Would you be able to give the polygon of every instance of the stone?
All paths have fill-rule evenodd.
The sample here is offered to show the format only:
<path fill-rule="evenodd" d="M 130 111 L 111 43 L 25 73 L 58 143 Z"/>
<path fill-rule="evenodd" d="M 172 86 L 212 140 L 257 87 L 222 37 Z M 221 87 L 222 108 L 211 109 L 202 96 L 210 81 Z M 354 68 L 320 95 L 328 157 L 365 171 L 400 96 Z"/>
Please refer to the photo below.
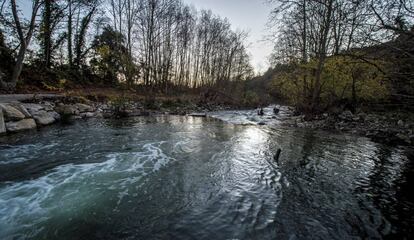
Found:
<path fill-rule="evenodd" d="M 207 117 L 207 114 L 205 113 L 192 113 L 187 116 L 196 117 L 203 117 L 203 118 Z"/>
<path fill-rule="evenodd" d="M 6 133 L 6 127 L 4 117 L 3 112 L 0 108 L 0 134 L 2 134 Z"/>
<path fill-rule="evenodd" d="M 353 116 L 352 121 L 356 122 L 361 120 L 362 119 L 358 116 L 355 117 L 354 118 Z"/>
<path fill-rule="evenodd" d="M 49 125 L 55 122 L 56 121 L 55 114 L 52 112 L 48 112 L 43 110 L 33 115 L 33 117 L 38 125 L 42 126 Z"/>
<path fill-rule="evenodd" d="M 45 102 L 41 105 L 44 107 L 44 110 L 49 111 L 53 111 L 55 106 L 54 105 L 53 103 L 49 102 Z"/>
<path fill-rule="evenodd" d="M 60 120 L 61 118 L 60 114 L 54 111 L 50 111 L 52 112 L 48 112 L 49 114 L 55 118 L 55 120 Z"/>
<path fill-rule="evenodd" d="M 399 120 L 397 124 L 399 127 L 404 127 L 404 122 L 401 120 Z"/>
<path fill-rule="evenodd" d="M 26 130 L 35 129 L 36 127 L 36 123 L 34 119 L 24 119 L 19 121 L 13 122 L 7 122 L 6 124 L 6 128 L 8 132 L 18 132 Z"/>
<path fill-rule="evenodd" d="M 84 112 L 86 113 L 82 113 L 79 115 L 83 118 L 91 118 L 95 117 L 95 113 L 93 112 Z"/>
<path fill-rule="evenodd" d="M 411 141 L 410 136 L 404 135 L 406 134 L 398 133 L 396 136 L 398 139 L 404 143 L 408 144 L 409 146 L 411 143 Z"/>
<path fill-rule="evenodd" d="M 78 115 L 79 113 L 78 109 L 75 106 L 71 105 L 65 105 L 63 104 L 57 107 L 56 108 L 56 112 L 57 112 L 62 115 Z"/>
<path fill-rule="evenodd" d="M 34 114 L 42 110 L 44 110 L 44 106 L 43 106 L 39 104 L 28 103 L 24 104 L 21 104 L 21 106 L 28 110 L 29 113 L 33 115 Z"/>
<path fill-rule="evenodd" d="M 17 103 L 13 103 L 15 104 L 10 104 L 18 110 L 25 115 L 26 118 L 31 118 L 32 116 L 30 112 L 21 104 Z"/>
<path fill-rule="evenodd" d="M 102 112 L 98 111 L 93 114 L 95 114 L 95 118 L 103 118 L 104 117 Z"/>
<path fill-rule="evenodd" d="M 80 103 L 76 103 L 78 104 L 75 104 L 75 106 L 79 111 L 80 113 L 89 112 L 93 112 L 94 110 L 95 109 L 91 106 L 84 104 Z"/>
<path fill-rule="evenodd" d="M 339 116 L 340 119 L 345 120 L 352 120 L 353 116 L 352 112 L 348 110 L 349 111 L 346 111 L 342 112 Z"/>
<path fill-rule="evenodd" d="M 0 108 L 3 110 L 4 116 L 7 121 L 17 121 L 21 120 L 25 118 L 25 115 L 17 109 L 9 104 L 0 104 Z"/>

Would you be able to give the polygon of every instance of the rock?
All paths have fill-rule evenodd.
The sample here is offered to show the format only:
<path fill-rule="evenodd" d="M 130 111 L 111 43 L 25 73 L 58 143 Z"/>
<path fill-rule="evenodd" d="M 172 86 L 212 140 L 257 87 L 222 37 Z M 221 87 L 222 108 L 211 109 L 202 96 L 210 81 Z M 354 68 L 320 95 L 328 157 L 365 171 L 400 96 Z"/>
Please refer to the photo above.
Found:
<path fill-rule="evenodd" d="M 96 118 L 103 118 L 103 113 L 99 111 L 97 111 L 94 113 L 95 117 Z"/>
<path fill-rule="evenodd" d="M 34 119 L 25 119 L 15 122 L 8 122 L 6 123 L 6 127 L 7 131 L 12 132 L 18 132 L 26 130 L 35 129 L 36 127 L 36 123 Z"/>
<path fill-rule="evenodd" d="M 341 120 L 345 120 L 349 121 L 352 120 L 353 116 L 352 112 L 348 110 L 349 111 L 345 111 L 340 114 L 339 117 Z"/>
<path fill-rule="evenodd" d="M 258 125 L 262 125 L 262 126 L 267 124 L 264 122 L 259 122 Z"/>
<path fill-rule="evenodd" d="M 67 105 L 63 104 L 55 108 L 56 112 L 57 112 L 62 115 L 78 115 L 79 113 L 78 109 L 73 105 Z"/>
<path fill-rule="evenodd" d="M 47 112 L 43 110 L 33 115 L 33 117 L 38 125 L 42 126 L 49 125 L 53 123 L 57 120 L 56 117 L 57 112 Z"/>
<path fill-rule="evenodd" d="M 207 114 L 205 113 L 192 113 L 187 116 L 196 117 L 207 117 Z"/>
<path fill-rule="evenodd" d="M 17 121 L 21 120 L 25 118 L 25 115 L 14 107 L 9 104 L 0 104 L 0 108 L 3 110 L 4 116 L 7 121 Z"/>
<path fill-rule="evenodd" d="M 44 110 L 44 107 L 42 105 L 38 104 L 26 103 L 28 104 L 21 104 L 21 106 L 28 110 L 29 113 L 33 115 L 42 110 Z"/>
<path fill-rule="evenodd" d="M 107 111 L 105 112 L 103 112 L 102 116 L 103 114 L 103 118 L 111 118 L 115 115 L 111 112 Z"/>
<path fill-rule="evenodd" d="M 404 127 L 404 122 L 401 120 L 399 120 L 397 124 L 399 127 Z"/>
<path fill-rule="evenodd" d="M 49 102 L 45 102 L 41 105 L 44 107 L 44 110 L 49 111 L 53 111 L 55 107 L 53 103 Z"/>
<path fill-rule="evenodd" d="M 79 115 L 83 118 L 92 118 L 96 116 L 97 115 L 93 112 L 84 112 L 86 113 L 82 113 Z"/>
<path fill-rule="evenodd" d="M 411 145 L 411 141 L 410 136 L 405 135 L 405 134 L 400 133 L 395 136 L 401 141 L 406 144 Z"/>
<path fill-rule="evenodd" d="M 4 117 L 3 112 L 0 108 L 0 134 L 2 134 L 6 133 L 6 129 Z"/>
<path fill-rule="evenodd" d="M 32 116 L 31 114 L 26 107 L 25 108 L 22 104 L 16 103 L 12 104 L 10 104 L 18 110 L 25 115 L 25 118 L 31 118 Z"/>
<path fill-rule="evenodd" d="M 79 111 L 81 113 L 89 112 L 93 112 L 94 110 L 95 109 L 91 106 L 84 104 L 80 103 L 76 103 L 78 104 L 75 104 L 75 106 Z"/>
<path fill-rule="evenodd" d="M 52 112 L 48 112 L 49 114 L 55 118 L 56 121 L 57 119 L 57 121 L 61 119 L 61 118 L 60 114 L 54 111 L 50 111 Z"/>
<path fill-rule="evenodd" d="M 355 117 L 354 118 L 353 116 L 352 121 L 356 122 L 361 120 L 359 116 Z"/>

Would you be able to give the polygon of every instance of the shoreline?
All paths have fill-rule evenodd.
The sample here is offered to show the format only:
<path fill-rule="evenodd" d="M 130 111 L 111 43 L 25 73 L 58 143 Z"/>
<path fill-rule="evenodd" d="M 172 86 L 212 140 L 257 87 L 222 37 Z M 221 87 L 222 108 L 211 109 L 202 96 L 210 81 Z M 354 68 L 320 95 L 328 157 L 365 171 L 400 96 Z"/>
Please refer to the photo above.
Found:
<path fill-rule="evenodd" d="M 177 98 L 174 102 L 170 99 L 166 100 L 154 99 L 149 103 L 143 101 L 115 100 L 103 102 L 91 101 L 81 96 L 77 97 L 54 94 L 26 94 L 22 100 L 22 96 L 9 102 L 0 101 L 0 136 L 39 128 L 59 122 L 66 122 L 79 119 L 96 118 L 118 118 L 157 115 L 174 115 L 200 117 L 207 117 L 209 112 L 218 111 L 244 109 L 239 107 L 224 104 L 210 103 L 197 104 L 189 102 L 183 102 Z M 411 115 L 402 116 L 396 113 L 367 113 L 361 112 L 354 114 L 349 111 L 345 111 L 339 114 L 330 114 L 326 113 L 316 116 L 311 120 L 306 119 L 304 115 L 295 116 L 292 112 L 280 122 L 281 126 L 303 128 L 349 134 L 366 137 L 375 142 L 392 145 L 414 146 L 414 122 Z"/>
<path fill-rule="evenodd" d="M 407 115 L 401 116 L 401 114 L 393 112 L 383 113 L 369 113 L 361 112 L 354 114 L 349 111 L 345 111 L 339 114 L 330 114 L 326 113 L 316 116 L 311 120 L 306 119 L 305 115 L 291 116 L 283 125 L 291 127 L 304 128 L 351 134 L 352 135 L 366 137 L 375 142 L 393 146 L 399 145 L 404 146 L 414 146 L 414 122 L 411 116 Z"/>

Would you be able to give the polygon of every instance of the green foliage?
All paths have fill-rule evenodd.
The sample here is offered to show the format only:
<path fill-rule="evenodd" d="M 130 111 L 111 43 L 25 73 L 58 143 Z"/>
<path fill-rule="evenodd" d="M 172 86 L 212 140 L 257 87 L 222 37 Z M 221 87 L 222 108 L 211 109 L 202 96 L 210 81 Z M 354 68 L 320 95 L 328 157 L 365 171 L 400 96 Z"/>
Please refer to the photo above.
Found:
<path fill-rule="evenodd" d="M 90 61 L 91 65 L 94 69 L 96 74 L 100 76 L 106 83 L 114 84 L 118 83 L 121 74 L 123 74 L 123 69 L 125 61 L 123 60 L 127 54 L 127 50 L 125 46 L 125 40 L 124 36 L 120 33 L 114 30 L 110 26 L 106 26 L 101 35 L 96 36 L 93 44 L 93 48 L 95 51 L 95 57 Z"/>
<path fill-rule="evenodd" d="M 322 73 L 321 82 L 321 102 L 324 106 L 328 106 L 337 101 L 346 99 L 350 102 L 375 101 L 386 99 L 389 95 L 390 87 L 384 75 L 381 70 L 386 67 L 386 63 L 381 61 L 365 61 L 354 57 L 342 56 L 334 56 L 327 59 Z M 269 87 L 274 91 L 278 91 L 286 99 L 291 103 L 300 106 L 305 105 L 310 102 L 313 90 L 313 85 L 315 78 L 316 61 L 311 61 L 306 64 L 291 64 L 276 75 Z"/>

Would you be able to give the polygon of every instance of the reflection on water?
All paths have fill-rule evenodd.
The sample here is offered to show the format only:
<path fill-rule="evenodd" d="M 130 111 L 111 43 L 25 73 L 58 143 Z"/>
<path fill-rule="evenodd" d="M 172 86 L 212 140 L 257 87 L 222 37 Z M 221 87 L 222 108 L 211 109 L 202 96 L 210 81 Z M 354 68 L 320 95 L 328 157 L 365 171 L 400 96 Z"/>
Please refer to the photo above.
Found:
<path fill-rule="evenodd" d="M 405 149 L 384 146 L 362 138 L 278 127 L 278 119 L 265 116 L 270 126 L 237 125 L 255 123 L 264 119 L 247 119 L 251 112 L 235 112 L 215 113 L 215 117 L 227 120 L 231 114 L 235 125 L 209 118 L 176 117 L 166 116 L 139 118 L 120 121 L 92 121 L 78 122 L 71 126 L 45 128 L 33 136 L 18 135 L 2 138 L 0 148 L 0 239 L 276 239 L 344 239 L 385 238 L 410 239 L 413 235 L 413 199 L 409 193 L 413 180 L 412 154 Z M 283 149 L 279 164 L 273 162 L 273 156 L 278 148 Z"/>

